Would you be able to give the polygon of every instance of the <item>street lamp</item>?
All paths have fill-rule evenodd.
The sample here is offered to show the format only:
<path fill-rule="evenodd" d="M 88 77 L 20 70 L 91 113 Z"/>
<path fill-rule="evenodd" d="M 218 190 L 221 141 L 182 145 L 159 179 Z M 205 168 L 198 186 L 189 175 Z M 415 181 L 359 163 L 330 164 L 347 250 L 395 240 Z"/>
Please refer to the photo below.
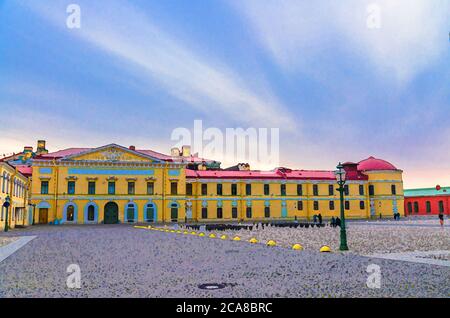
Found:
<path fill-rule="evenodd" d="M 7 232 L 8 230 L 8 220 L 9 218 L 8 213 L 8 209 L 10 205 L 10 201 L 11 201 L 9 194 L 5 199 L 5 202 L 3 203 L 3 207 L 5 207 L 6 211 L 6 218 L 5 223 L 4 232 Z"/>
<path fill-rule="evenodd" d="M 340 194 L 340 215 L 341 219 L 340 232 L 340 251 L 344 251 L 348 250 L 346 232 L 345 224 L 344 205 L 344 185 L 346 181 L 346 172 L 343 168 L 343 164 L 339 163 L 335 172 L 336 179 L 339 186 L 338 190 Z"/>

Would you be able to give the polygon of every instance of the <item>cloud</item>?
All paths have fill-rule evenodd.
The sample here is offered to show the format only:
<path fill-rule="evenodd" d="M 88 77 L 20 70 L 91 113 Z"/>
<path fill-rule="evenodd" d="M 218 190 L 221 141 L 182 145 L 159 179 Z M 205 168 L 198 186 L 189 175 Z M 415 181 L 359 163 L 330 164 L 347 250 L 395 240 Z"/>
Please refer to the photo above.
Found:
<path fill-rule="evenodd" d="M 134 75 L 147 81 L 149 85 L 158 84 L 173 96 L 193 107 L 214 116 L 226 116 L 236 121 L 254 125 L 259 124 L 293 130 L 296 125 L 286 109 L 278 99 L 265 87 L 253 87 L 250 82 L 240 76 L 227 67 L 209 59 L 183 45 L 181 40 L 173 38 L 153 24 L 142 12 L 130 5 L 123 2 L 109 1 L 107 5 L 89 2 L 80 2 L 81 12 L 81 29 L 67 29 L 68 34 L 75 34 L 95 47 L 107 52 L 120 61 L 128 71 L 132 71 Z M 66 29 L 66 12 L 53 3 L 46 5 L 26 1 L 26 5 L 43 16 L 52 23 Z"/>
<path fill-rule="evenodd" d="M 391 78 L 400 83 L 406 83 L 439 59 L 448 49 L 448 14 L 450 7 L 449 2 L 444 0 L 429 1 L 425 0 L 385 0 L 357 1 L 349 0 L 344 3 L 336 1 L 325 1 L 315 2 L 292 0 L 270 0 L 264 1 L 249 0 L 230 2 L 249 24 L 262 45 L 285 71 L 303 71 L 316 73 L 322 70 L 321 57 L 332 51 L 344 51 L 348 54 L 358 56 L 361 62 L 369 62 L 371 67 L 384 78 Z M 371 4 L 379 7 L 381 28 L 367 28 L 367 21 L 374 12 L 369 9 Z M 339 63 L 339 61 L 333 60 L 329 63 Z"/>

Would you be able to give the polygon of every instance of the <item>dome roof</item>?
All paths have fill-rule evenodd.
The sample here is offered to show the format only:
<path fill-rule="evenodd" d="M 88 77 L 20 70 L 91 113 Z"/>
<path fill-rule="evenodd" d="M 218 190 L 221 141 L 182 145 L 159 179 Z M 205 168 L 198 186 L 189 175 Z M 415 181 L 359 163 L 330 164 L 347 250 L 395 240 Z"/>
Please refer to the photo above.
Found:
<path fill-rule="evenodd" d="M 368 158 L 363 160 L 358 163 L 358 170 L 364 171 L 373 170 L 398 170 L 395 166 L 388 162 L 384 160 L 375 158 L 371 156 Z"/>

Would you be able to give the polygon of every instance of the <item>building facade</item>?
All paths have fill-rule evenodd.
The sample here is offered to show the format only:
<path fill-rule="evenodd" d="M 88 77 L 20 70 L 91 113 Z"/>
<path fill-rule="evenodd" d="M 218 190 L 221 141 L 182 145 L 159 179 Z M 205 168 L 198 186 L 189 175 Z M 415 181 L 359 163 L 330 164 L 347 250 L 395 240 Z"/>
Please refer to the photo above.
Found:
<path fill-rule="evenodd" d="M 450 215 L 450 187 L 440 187 L 438 186 L 433 188 L 409 189 L 405 191 L 405 210 L 406 216 L 433 215 L 437 215 L 441 213 L 445 215 Z"/>
<path fill-rule="evenodd" d="M 220 169 L 220 162 L 199 158 L 190 154 L 189 147 L 183 147 L 182 151 L 173 148 L 170 156 L 150 150 L 138 150 L 131 146 L 127 148 L 114 144 L 97 148 L 71 148 L 51 153 L 42 153 L 31 158 L 31 204 L 35 206 L 34 223 L 60 223 L 71 224 L 147 222 L 234 222 L 247 221 L 309 219 L 315 214 L 321 213 L 324 218 L 339 216 L 339 197 L 333 171 L 294 170 L 286 168 L 277 168 L 272 171 L 262 171 L 250 170 L 248 165 L 239 165 L 226 169 Z M 348 162 L 343 164 L 347 174 L 345 201 L 346 218 L 361 218 L 392 217 L 394 213 L 404 214 L 402 171 L 384 160 L 370 157 L 357 163 Z"/>
<path fill-rule="evenodd" d="M 6 221 L 8 219 L 8 226 L 12 228 L 29 225 L 30 221 L 29 190 L 29 178 L 21 172 L 19 168 L 13 166 L 6 162 L 0 161 L 0 207 L 1 211 L 0 216 L 0 230 L 4 230 Z M 3 205 L 8 197 L 11 205 L 7 208 Z"/>

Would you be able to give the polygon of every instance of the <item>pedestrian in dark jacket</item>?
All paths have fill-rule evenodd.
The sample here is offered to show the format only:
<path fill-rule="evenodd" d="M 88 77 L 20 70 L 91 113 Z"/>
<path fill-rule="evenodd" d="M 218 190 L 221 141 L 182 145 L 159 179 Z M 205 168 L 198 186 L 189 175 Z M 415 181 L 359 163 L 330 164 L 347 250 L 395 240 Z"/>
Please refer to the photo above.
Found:
<path fill-rule="evenodd" d="M 334 217 L 334 215 L 331 219 L 330 224 L 331 227 L 336 227 L 336 221 Z"/>
<path fill-rule="evenodd" d="M 322 224 L 322 216 L 320 212 L 318 215 L 318 220 L 319 224 Z"/>
<path fill-rule="evenodd" d="M 440 215 L 438 215 L 441 227 L 445 226 L 444 225 L 444 215 L 441 211 L 439 214 Z"/>
<path fill-rule="evenodd" d="M 336 226 L 342 227 L 341 226 L 341 221 L 339 217 L 337 217 L 336 220 Z"/>

